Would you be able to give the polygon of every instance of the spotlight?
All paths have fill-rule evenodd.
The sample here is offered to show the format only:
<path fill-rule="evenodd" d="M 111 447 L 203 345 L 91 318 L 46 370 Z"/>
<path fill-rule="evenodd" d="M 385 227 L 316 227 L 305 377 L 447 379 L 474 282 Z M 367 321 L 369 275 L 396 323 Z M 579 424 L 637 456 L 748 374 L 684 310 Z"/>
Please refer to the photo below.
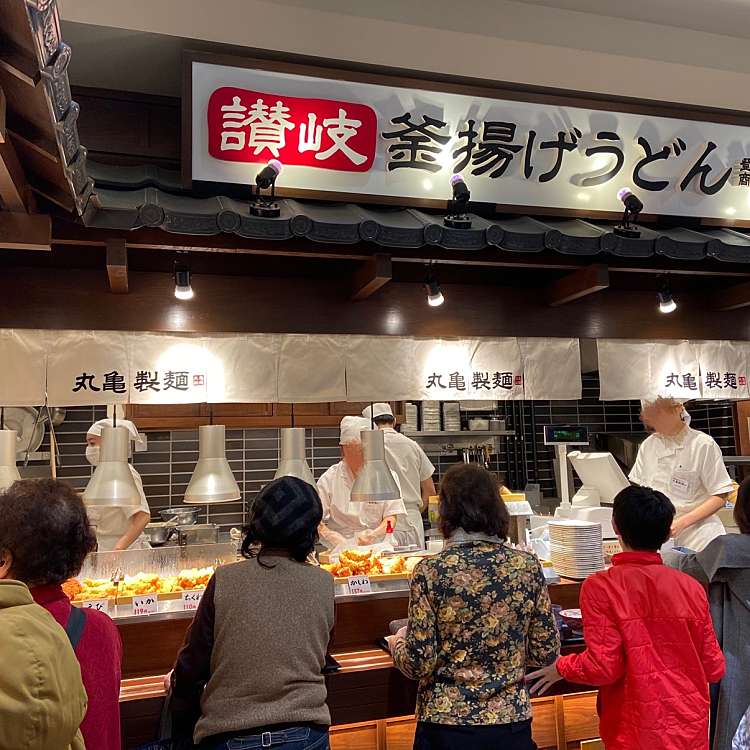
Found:
<path fill-rule="evenodd" d="M 452 198 L 448 203 L 448 208 L 449 214 L 444 217 L 444 225 L 452 228 L 463 229 L 471 228 L 472 222 L 470 216 L 466 213 L 470 197 L 470 192 L 463 178 L 460 174 L 455 174 L 450 179 L 450 183 L 452 190 Z"/>
<path fill-rule="evenodd" d="M 428 305 L 432 307 L 437 307 L 442 305 L 445 301 L 439 284 L 435 276 L 434 269 L 434 263 L 431 262 L 427 267 L 427 278 L 425 284 L 425 289 L 427 296 Z"/>
<path fill-rule="evenodd" d="M 667 314 L 674 312 L 677 308 L 677 304 L 672 293 L 667 279 L 663 278 L 661 281 L 661 285 L 660 289 L 657 293 L 658 306 L 660 313 Z"/>
<path fill-rule="evenodd" d="M 195 296 L 191 284 L 191 274 L 187 265 L 180 262 L 175 262 L 174 269 L 175 290 L 174 294 L 177 299 L 184 300 L 190 300 Z"/>
<path fill-rule="evenodd" d="M 280 161 L 273 159 L 256 175 L 255 181 L 256 187 L 255 195 L 252 197 L 252 187 L 251 192 L 252 200 L 249 207 L 250 213 L 255 216 L 274 218 L 280 216 L 280 207 L 275 201 L 275 182 L 282 169 L 282 165 Z M 271 189 L 270 197 L 261 195 L 261 190 L 266 190 Z"/>
<path fill-rule="evenodd" d="M 625 208 L 621 224 L 614 227 L 613 231 L 616 235 L 627 238 L 638 238 L 642 235 L 640 229 L 632 223 L 636 221 L 639 214 L 643 209 L 644 205 L 638 197 L 634 195 L 629 188 L 623 188 L 618 191 L 617 196 L 622 202 Z"/>

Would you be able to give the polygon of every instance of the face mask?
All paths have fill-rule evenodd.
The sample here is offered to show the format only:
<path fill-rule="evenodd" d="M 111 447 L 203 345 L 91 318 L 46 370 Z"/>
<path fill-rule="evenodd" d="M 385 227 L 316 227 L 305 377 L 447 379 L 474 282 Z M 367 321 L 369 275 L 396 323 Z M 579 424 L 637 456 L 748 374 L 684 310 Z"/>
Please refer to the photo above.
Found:
<path fill-rule="evenodd" d="M 91 465 L 96 466 L 99 464 L 100 456 L 100 446 L 95 446 L 89 445 L 86 447 L 85 454 L 86 458 Z"/>

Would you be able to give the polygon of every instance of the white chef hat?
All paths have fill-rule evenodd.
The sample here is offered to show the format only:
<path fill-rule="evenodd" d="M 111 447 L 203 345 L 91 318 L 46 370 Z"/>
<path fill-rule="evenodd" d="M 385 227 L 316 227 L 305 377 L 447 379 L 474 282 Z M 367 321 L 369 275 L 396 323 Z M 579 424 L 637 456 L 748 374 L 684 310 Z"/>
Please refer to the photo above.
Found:
<path fill-rule="evenodd" d="M 136 451 L 145 450 L 146 440 L 141 436 L 133 422 L 126 419 L 117 419 L 116 427 L 124 427 L 130 432 L 130 439 L 134 444 Z M 91 425 L 87 432 L 87 435 L 101 436 L 104 427 L 111 427 L 115 426 L 112 418 L 101 419 Z"/>
<path fill-rule="evenodd" d="M 389 403 L 380 402 L 382 403 L 376 403 L 365 408 L 362 412 L 362 417 L 370 421 L 382 416 L 394 417 L 392 409 Z"/>
<path fill-rule="evenodd" d="M 355 443 L 361 443 L 361 437 L 360 433 L 364 430 L 372 429 L 370 421 L 361 417 L 351 416 L 346 416 L 342 418 L 340 425 L 340 439 L 339 444 L 343 445 Z"/>

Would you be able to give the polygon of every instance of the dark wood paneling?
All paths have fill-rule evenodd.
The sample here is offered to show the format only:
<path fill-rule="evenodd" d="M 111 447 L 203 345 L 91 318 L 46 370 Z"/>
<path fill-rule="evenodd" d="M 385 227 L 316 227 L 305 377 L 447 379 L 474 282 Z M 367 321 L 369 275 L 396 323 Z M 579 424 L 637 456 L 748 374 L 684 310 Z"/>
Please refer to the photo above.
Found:
<path fill-rule="evenodd" d="M 131 272 L 129 295 L 109 294 L 106 272 L 37 268 L 19 268 L 0 276 L 0 327 L 195 332 L 337 333 L 430 336 L 554 336 L 592 338 L 715 339 L 719 330 L 723 339 L 750 339 L 750 309 L 727 312 L 706 310 L 702 294 L 680 294 L 680 309 L 672 316 L 657 313 L 654 293 L 611 289 L 554 310 L 547 308 L 545 299 L 533 289 L 455 285 L 442 280 L 446 303 L 438 308 L 428 308 L 421 285 L 393 282 L 371 299 L 353 303 L 335 280 L 268 279 L 203 275 L 194 279 L 195 298 L 187 303 L 174 299 L 172 275 Z"/>

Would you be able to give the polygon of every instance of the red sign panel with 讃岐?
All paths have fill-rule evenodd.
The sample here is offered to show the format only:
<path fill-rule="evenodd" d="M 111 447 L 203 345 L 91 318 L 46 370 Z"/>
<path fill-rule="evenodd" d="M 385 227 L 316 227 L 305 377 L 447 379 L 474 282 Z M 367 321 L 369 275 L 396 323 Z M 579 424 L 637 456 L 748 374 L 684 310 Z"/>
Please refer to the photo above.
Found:
<path fill-rule="evenodd" d="M 373 165 L 377 139 L 377 115 L 368 105 L 333 100 L 301 98 L 260 92 L 234 87 L 222 87 L 212 91 L 207 110 L 209 154 L 216 159 L 234 162 L 264 163 L 277 158 L 282 164 L 306 166 L 351 172 L 367 172 Z"/>

